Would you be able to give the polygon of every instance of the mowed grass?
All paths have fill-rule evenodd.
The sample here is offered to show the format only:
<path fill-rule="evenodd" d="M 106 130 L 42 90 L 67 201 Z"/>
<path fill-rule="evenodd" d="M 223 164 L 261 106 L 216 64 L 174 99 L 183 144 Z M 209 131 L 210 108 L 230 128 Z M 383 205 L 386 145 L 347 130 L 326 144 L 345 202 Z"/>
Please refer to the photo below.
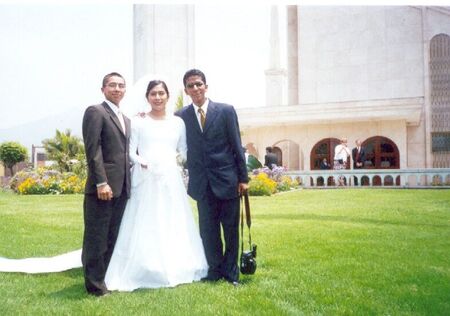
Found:
<path fill-rule="evenodd" d="M 17 273 L 0 273 L 0 315 L 40 315 L 44 314 L 91 315 L 379 315 L 450 315 L 450 190 L 418 190 L 346 189 L 342 190 L 302 190 L 269 197 L 251 197 L 253 217 L 252 238 L 258 246 L 258 270 L 254 276 L 242 276 L 242 285 L 236 289 L 224 281 L 214 284 L 198 283 L 182 285 L 175 288 L 151 290 L 140 290 L 130 293 L 116 293 L 102 298 L 88 296 L 84 291 L 82 270 L 76 269 L 60 273 L 32 275 Z M 22 257 L 55 255 L 80 248 L 83 228 L 82 207 L 83 196 L 20 196 L 0 192 L 0 256 L 18 258 Z"/>

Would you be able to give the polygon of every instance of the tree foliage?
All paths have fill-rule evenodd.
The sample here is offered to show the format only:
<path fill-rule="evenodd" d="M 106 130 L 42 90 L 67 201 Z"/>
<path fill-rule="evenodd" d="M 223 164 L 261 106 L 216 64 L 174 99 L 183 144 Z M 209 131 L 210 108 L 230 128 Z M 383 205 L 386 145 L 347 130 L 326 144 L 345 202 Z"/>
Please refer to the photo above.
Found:
<path fill-rule="evenodd" d="M 184 104 L 183 95 L 183 91 L 180 90 L 175 103 L 175 111 L 177 111 L 183 108 Z"/>
<path fill-rule="evenodd" d="M 47 154 L 47 158 L 56 162 L 58 170 L 61 172 L 74 172 L 78 174 L 82 173 L 85 168 L 85 152 L 82 140 L 78 137 L 70 134 L 72 130 L 68 129 L 64 132 L 57 130 L 54 138 L 44 139 L 43 144 Z"/>
<path fill-rule="evenodd" d="M 27 149 L 19 143 L 15 142 L 5 142 L 0 145 L 0 159 L 3 163 L 10 171 L 13 176 L 13 167 L 18 163 L 26 160 L 27 156 Z"/>

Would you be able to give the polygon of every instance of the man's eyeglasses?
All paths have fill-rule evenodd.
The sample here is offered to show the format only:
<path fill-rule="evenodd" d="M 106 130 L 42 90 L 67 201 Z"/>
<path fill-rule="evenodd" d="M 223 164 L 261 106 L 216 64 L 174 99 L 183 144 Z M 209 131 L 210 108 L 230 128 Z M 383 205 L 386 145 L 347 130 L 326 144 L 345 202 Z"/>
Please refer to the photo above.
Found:
<path fill-rule="evenodd" d="M 202 87 L 205 84 L 202 82 L 193 82 L 195 83 L 190 83 L 185 86 L 189 89 L 190 89 L 194 88 L 194 86 L 198 88 Z"/>
<path fill-rule="evenodd" d="M 120 89 L 124 89 L 126 88 L 126 84 L 118 83 L 109 83 L 106 85 L 110 88 L 114 88 L 118 87 Z"/>

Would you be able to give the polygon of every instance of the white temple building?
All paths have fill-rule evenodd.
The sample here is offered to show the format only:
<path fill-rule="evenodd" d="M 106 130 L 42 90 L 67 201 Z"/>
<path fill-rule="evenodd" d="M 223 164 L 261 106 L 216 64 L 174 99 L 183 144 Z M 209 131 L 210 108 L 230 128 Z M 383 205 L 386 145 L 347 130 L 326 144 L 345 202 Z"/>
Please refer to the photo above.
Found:
<path fill-rule="evenodd" d="M 359 138 L 367 151 L 365 169 L 450 168 L 450 7 L 410 6 L 291 6 L 280 7 L 286 10 L 287 48 L 287 69 L 281 69 L 277 9 L 273 9 L 271 14 L 270 59 L 266 73 L 266 104 L 259 107 L 237 109 L 242 132 L 243 143 L 249 151 L 263 161 L 266 147 L 273 146 L 281 164 L 290 170 L 305 171 L 317 170 L 322 159 L 333 160 L 333 150 L 341 137 L 346 137 L 351 148 Z M 170 85 L 179 85 L 180 73 L 195 66 L 194 10 L 192 5 L 165 6 L 135 5 L 135 79 L 145 72 L 165 72 L 174 78 Z M 160 43 L 154 39 L 158 29 L 171 33 Z M 283 93 L 287 98 L 287 104 L 283 104 Z M 170 37 L 170 43 L 163 42 Z M 180 50 L 186 53 L 180 56 Z"/>
<path fill-rule="evenodd" d="M 333 148 L 341 137 L 347 137 L 352 148 L 356 139 L 360 139 L 368 152 L 365 168 L 450 168 L 450 8 L 399 6 L 373 7 L 319 7 L 287 6 L 288 48 L 288 105 L 271 106 L 254 109 L 241 109 L 238 113 L 245 143 L 259 158 L 263 158 L 265 146 L 275 146 L 281 164 L 293 170 L 310 170 L 319 169 L 319 162 L 323 158 L 333 161 Z"/>

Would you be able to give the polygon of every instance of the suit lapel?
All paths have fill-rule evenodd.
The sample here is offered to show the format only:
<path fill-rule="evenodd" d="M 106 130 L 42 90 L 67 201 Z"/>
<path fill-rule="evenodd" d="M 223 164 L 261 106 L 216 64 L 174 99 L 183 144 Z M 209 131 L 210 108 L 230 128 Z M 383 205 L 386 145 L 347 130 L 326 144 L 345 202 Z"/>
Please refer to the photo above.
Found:
<path fill-rule="evenodd" d="M 195 131 L 196 131 L 201 134 L 202 132 L 202 131 L 198 122 L 197 115 L 196 115 L 194 106 L 191 104 L 187 110 L 188 114 L 187 117 L 188 121 L 189 122 L 185 125 L 194 126 Z"/>
<path fill-rule="evenodd" d="M 210 127 L 211 126 L 212 126 L 214 121 L 216 118 L 218 113 L 216 105 L 211 100 L 208 105 L 208 107 L 206 115 L 205 126 L 203 132 L 206 133 Z"/>
<path fill-rule="evenodd" d="M 125 116 L 123 116 L 125 124 L 126 129 L 125 131 L 125 135 L 127 139 L 130 137 L 131 133 L 131 122 L 129 118 Z"/>
<path fill-rule="evenodd" d="M 111 119 L 121 133 L 122 135 L 126 136 L 126 132 L 127 134 L 129 131 L 129 126 L 127 126 L 126 120 L 124 116 L 124 118 L 126 129 L 125 134 L 124 132 L 121 125 L 119 120 L 117 116 L 108 105 L 106 102 L 103 102 L 103 105 L 105 109 L 109 115 Z"/>

